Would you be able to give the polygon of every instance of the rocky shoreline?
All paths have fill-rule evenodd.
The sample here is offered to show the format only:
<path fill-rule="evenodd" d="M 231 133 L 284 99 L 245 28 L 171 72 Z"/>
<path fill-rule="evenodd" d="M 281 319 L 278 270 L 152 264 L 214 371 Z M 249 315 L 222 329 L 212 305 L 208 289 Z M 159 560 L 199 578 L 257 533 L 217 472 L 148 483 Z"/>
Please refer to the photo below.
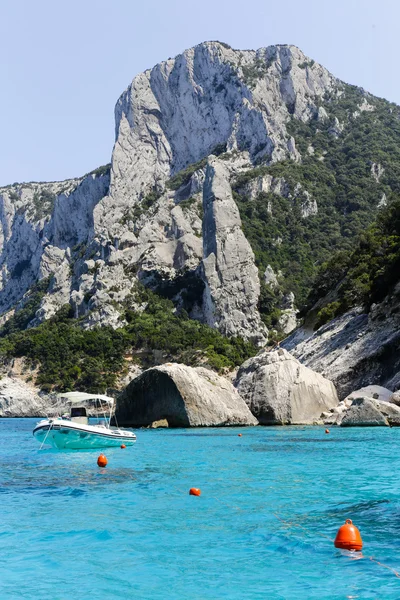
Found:
<path fill-rule="evenodd" d="M 400 394 L 380 386 L 370 385 L 353 392 L 340 401 L 335 386 L 331 381 L 300 363 L 298 359 L 282 348 L 270 351 L 263 350 L 240 367 L 233 382 L 204 367 L 191 367 L 177 363 L 168 363 L 148 369 L 133 378 L 117 397 L 116 417 L 120 425 L 130 427 L 198 427 L 276 425 L 322 425 L 348 427 L 355 426 L 400 426 Z M 55 395 L 44 394 L 39 389 L 15 376 L 5 376 L 0 381 L 0 418 L 57 416 L 65 412 L 65 408 Z"/>

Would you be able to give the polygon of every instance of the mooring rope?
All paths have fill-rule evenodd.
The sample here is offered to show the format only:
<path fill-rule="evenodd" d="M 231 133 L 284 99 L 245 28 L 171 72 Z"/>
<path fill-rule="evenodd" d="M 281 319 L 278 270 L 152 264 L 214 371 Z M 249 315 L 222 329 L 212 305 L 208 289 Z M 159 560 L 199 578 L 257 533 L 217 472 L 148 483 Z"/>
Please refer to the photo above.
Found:
<path fill-rule="evenodd" d="M 312 531 L 302 525 L 283 519 L 278 515 L 276 513 L 272 513 L 276 519 L 285 524 L 288 528 L 295 527 L 299 528 L 305 531 L 309 534 L 313 536 L 317 535 L 318 536 L 329 540 L 333 545 L 334 540 L 328 536 L 320 532 Z M 379 561 L 372 556 L 366 556 L 361 553 L 357 553 L 357 558 L 363 558 L 367 559 L 376 564 L 392 572 L 396 577 L 400 579 L 400 573 L 395 569 Z"/>
<path fill-rule="evenodd" d="M 43 446 L 45 443 L 49 433 L 53 426 L 54 421 L 52 421 L 50 426 L 42 443 L 39 449 L 40 451 L 43 447 Z"/>

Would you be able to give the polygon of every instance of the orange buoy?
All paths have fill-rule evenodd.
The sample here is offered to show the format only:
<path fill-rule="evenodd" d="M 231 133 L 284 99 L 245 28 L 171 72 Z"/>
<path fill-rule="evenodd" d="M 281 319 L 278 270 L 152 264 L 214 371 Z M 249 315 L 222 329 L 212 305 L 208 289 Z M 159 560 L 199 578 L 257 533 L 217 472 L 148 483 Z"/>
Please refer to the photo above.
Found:
<path fill-rule="evenodd" d="M 97 460 L 97 463 L 99 467 L 106 467 L 108 461 L 105 455 L 104 454 L 100 454 Z"/>
<path fill-rule="evenodd" d="M 190 488 L 189 493 L 189 495 L 198 496 L 202 495 L 201 494 L 201 490 L 197 488 Z"/>
<path fill-rule="evenodd" d="M 126 447 L 125 443 L 124 445 L 123 443 L 121 446 L 121 449 L 125 449 Z"/>
<path fill-rule="evenodd" d="M 326 429 L 325 432 L 327 434 L 331 433 L 330 432 L 329 429 Z"/>
<path fill-rule="evenodd" d="M 360 533 L 357 527 L 353 525 L 351 520 L 347 519 L 344 525 L 342 525 L 339 529 L 334 542 L 335 547 L 348 550 L 360 551 L 362 548 L 362 541 Z"/>
<path fill-rule="evenodd" d="M 238 437 L 242 437 L 242 434 L 240 433 L 239 432 Z"/>

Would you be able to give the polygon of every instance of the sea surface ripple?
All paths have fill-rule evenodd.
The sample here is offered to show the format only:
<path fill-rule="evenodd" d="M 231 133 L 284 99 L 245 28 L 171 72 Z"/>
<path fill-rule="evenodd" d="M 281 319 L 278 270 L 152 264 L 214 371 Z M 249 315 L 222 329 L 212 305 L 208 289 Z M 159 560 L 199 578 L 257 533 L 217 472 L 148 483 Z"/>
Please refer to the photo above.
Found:
<path fill-rule="evenodd" d="M 96 463 L 98 451 L 71 451 L 41 450 L 32 436 L 34 419 L 0 419 L 0 598 L 65 600 L 70 598 L 163 600 L 350 599 L 400 599 L 400 580 L 393 571 L 400 571 L 400 429 L 379 428 L 333 429 L 328 436 L 321 427 L 172 430 L 137 430 L 137 442 L 134 447 L 107 449 L 108 467 L 100 470 Z M 364 545 L 362 556 L 335 550 L 332 539 L 346 518 L 351 518 L 361 531 Z M 201 497 L 188 496 L 190 486 L 201 488 Z"/>

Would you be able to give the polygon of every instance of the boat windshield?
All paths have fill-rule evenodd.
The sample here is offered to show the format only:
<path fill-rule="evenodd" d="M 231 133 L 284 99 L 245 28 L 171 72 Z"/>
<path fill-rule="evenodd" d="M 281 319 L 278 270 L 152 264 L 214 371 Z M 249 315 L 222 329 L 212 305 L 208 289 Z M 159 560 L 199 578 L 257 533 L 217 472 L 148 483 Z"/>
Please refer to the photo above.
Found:
<path fill-rule="evenodd" d="M 72 407 L 71 410 L 71 418 L 78 417 L 86 417 L 87 415 L 87 413 L 85 407 Z"/>

